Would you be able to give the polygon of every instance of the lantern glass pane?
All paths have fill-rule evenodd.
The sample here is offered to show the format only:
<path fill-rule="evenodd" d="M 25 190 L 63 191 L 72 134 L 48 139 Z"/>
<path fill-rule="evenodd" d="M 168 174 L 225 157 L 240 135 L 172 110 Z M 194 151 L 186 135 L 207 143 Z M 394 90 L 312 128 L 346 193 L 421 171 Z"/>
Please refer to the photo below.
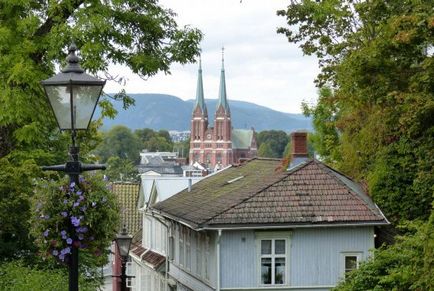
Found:
<path fill-rule="evenodd" d="M 70 92 L 67 86 L 45 86 L 46 93 L 48 97 L 53 110 L 60 129 L 71 129 L 71 112 L 70 107 L 71 109 L 70 98 Z"/>
<path fill-rule="evenodd" d="M 117 243 L 119 250 L 120 255 L 124 257 L 127 256 L 128 256 L 131 240 L 131 238 L 127 237 L 128 238 L 117 239 Z"/>
<path fill-rule="evenodd" d="M 75 129 L 87 129 L 90 122 L 96 106 L 99 97 L 103 86 L 89 86 L 75 85 L 72 86 L 73 94 L 73 105 L 75 120 Z"/>

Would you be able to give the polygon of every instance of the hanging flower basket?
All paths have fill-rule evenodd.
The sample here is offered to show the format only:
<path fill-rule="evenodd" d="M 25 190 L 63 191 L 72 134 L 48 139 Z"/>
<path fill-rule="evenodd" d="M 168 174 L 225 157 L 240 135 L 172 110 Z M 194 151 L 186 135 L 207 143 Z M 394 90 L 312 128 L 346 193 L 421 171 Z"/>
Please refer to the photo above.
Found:
<path fill-rule="evenodd" d="M 34 197 L 32 221 L 32 233 L 35 238 L 43 256 L 52 256 L 62 262 L 68 262 L 73 246 L 87 251 L 94 255 L 99 256 L 107 249 L 116 235 L 119 224 L 119 212 L 114 194 L 108 189 L 108 185 L 99 176 L 89 176 L 85 178 L 80 177 L 78 184 L 68 182 L 66 178 L 59 181 L 40 181 L 36 188 Z"/>

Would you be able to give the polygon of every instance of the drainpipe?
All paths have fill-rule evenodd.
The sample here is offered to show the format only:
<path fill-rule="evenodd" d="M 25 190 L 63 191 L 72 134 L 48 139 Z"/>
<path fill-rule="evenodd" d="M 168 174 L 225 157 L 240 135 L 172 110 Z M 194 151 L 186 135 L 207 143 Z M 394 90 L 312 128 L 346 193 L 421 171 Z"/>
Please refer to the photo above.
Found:
<path fill-rule="evenodd" d="M 217 282 L 216 286 L 216 291 L 220 291 L 220 242 L 222 231 L 221 229 L 218 229 L 217 246 L 216 256 L 217 272 L 216 280 Z"/>
<path fill-rule="evenodd" d="M 192 180 L 190 177 L 188 180 L 188 192 L 191 192 L 192 184 Z"/>

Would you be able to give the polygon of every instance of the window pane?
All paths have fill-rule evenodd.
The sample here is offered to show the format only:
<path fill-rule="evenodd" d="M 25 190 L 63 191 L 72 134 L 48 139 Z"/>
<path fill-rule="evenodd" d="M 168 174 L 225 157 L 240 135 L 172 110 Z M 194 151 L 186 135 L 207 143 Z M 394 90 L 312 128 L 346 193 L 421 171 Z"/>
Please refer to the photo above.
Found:
<path fill-rule="evenodd" d="M 350 271 L 356 269 L 357 267 L 357 256 L 346 256 L 345 259 L 345 269 L 346 271 Z"/>
<path fill-rule="evenodd" d="M 284 284 L 285 280 L 285 258 L 276 258 L 275 261 L 275 284 Z"/>
<path fill-rule="evenodd" d="M 285 240 L 276 240 L 275 243 L 275 254 L 285 254 Z"/>
<path fill-rule="evenodd" d="M 261 254 L 271 254 L 271 240 L 261 240 Z"/>
<path fill-rule="evenodd" d="M 271 284 L 271 273 L 272 269 L 271 268 L 271 258 L 262 258 L 261 261 L 261 283 L 264 284 Z"/>

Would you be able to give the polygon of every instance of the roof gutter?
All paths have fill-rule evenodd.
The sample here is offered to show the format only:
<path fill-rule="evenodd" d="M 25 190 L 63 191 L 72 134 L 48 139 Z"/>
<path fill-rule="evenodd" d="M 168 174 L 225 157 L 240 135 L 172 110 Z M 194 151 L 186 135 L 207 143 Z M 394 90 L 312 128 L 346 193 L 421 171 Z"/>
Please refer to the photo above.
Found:
<path fill-rule="evenodd" d="M 374 222 L 352 223 L 328 224 L 297 224 L 275 225 L 243 225 L 225 226 L 221 225 L 211 226 L 206 226 L 200 227 L 196 229 L 197 231 L 208 230 L 228 230 L 251 229 L 277 229 L 300 228 L 319 228 L 342 227 L 354 227 L 371 226 L 375 226 L 388 225 L 391 223 L 386 220 L 385 222 Z"/>

